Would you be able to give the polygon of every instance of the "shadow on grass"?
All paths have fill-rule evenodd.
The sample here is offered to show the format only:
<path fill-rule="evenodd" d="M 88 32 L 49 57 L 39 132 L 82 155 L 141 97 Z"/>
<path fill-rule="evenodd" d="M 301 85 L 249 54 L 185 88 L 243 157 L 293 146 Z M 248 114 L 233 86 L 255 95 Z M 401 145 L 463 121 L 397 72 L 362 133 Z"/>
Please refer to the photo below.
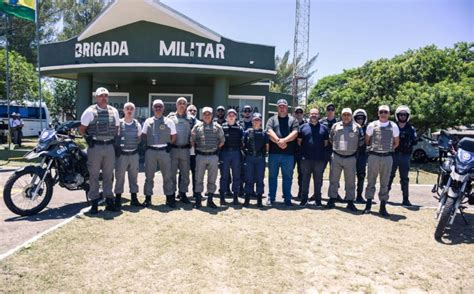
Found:
<path fill-rule="evenodd" d="M 474 244 L 474 214 L 469 214 L 465 213 L 464 215 L 468 223 L 466 226 L 466 224 L 460 215 L 457 215 L 455 220 L 453 224 L 445 230 L 445 233 L 442 239 L 436 241 L 442 244 L 449 245 L 470 244 Z"/>
<path fill-rule="evenodd" d="M 71 217 L 75 215 L 81 211 L 84 207 L 88 206 L 87 202 L 81 202 L 77 203 L 73 203 L 67 204 L 57 208 L 46 209 L 33 216 L 15 216 L 4 220 L 7 222 L 28 221 L 33 222 L 48 220 L 61 219 L 66 219 Z"/>

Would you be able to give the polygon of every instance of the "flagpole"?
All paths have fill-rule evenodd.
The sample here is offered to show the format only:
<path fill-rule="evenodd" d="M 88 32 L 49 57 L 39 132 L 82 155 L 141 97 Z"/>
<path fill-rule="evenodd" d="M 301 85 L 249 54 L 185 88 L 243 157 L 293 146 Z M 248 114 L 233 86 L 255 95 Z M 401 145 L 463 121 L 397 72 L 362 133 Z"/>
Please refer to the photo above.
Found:
<path fill-rule="evenodd" d="M 7 114 L 8 132 L 7 137 L 8 145 L 8 149 L 10 149 L 11 145 L 11 139 L 10 118 L 10 92 L 9 94 L 10 89 L 10 85 L 9 53 L 9 43 L 8 38 L 9 22 L 9 18 L 7 13 L 5 13 L 5 40 L 6 68 L 6 78 L 5 91 L 7 99 Z"/>
<path fill-rule="evenodd" d="M 35 12 L 35 23 L 36 31 L 37 53 L 37 59 L 38 77 L 38 81 L 39 107 L 40 130 L 41 131 L 43 130 L 42 103 L 42 91 L 40 61 L 40 46 L 39 25 L 39 0 L 36 0 L 35 5 L 36 3 Z"/>

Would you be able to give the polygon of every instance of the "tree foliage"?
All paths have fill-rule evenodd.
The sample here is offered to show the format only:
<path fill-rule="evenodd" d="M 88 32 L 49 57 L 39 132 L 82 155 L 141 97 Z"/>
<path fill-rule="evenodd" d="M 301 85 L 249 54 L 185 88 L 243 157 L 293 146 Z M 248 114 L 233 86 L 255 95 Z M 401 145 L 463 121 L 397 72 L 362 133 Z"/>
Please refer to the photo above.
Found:
<path fill-rule="evenodd" d="M 433 45 L 427 46 L 417 50 L 410 50 L 391 59 L 382 59 L 366 62 L 362 67 L 346 70 L 340 74 L 328 76 L 322 79 L 312 88 L 309 99 L 310 105 L 322 108 L 329 102 L 333 102 L 339 110 L 344 107 L 363 108 L 367 111 L 370 119 L 376 119 L 377 107 L 382 104 L 387 104 L 394 110 L 400 105 L 404 104 L 410 107 L 412 114 L 411 119 L 417 128 L 423 131 L 429 128 L 436 129 L 458 125 L 474 123 L 474 43 L 462 42 L 455 44 L 453 48 L 440 49 Z"/>
<path fill-rule="evenodd" d="M 10 99 L 13 101 L 21 102 L 35 98 L 38 94 L 38 79 L 33 65 L 27 62 L 26 58 L 14 51 L 10 51 L 9 54 L 10 78 Z M 0 94 L 2 99 L 6 99 L 5 87 L 6 79 L 6 59 L 5 57 L 6 49 L 0 49 Z"/>
<path fill-rule="evenodd" d="M 76 96 L 77 98 L 76 88 L 77 84 L 76 81 L 57 79 L 54 82 L 53 104 L 52 104 L 51 113 L 56 116 L 60 116 L 62 120 L 70 120 L 76 118 Z"/>

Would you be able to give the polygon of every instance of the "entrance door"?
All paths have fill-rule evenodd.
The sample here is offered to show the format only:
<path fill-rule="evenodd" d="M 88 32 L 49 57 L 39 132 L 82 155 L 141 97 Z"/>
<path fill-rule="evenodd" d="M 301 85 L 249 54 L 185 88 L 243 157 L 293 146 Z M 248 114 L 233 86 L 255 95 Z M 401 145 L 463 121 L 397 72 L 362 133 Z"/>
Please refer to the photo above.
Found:
<path fill-rule="evenodd" d="M 153 114 L 152 104 L 154 100 L 159 99 L 160 99 L 164 102 L 165 106 L 165 110 L 164 115 L 168 115 L 171 112 L 175 112 L 176 110 L 176 102 L 177 98 L 182 97 L 186 98 L 188 102 L 188 103 L 192 104 L 193 102 L 193 94 L 186 94 L 164 93 L 150 93 L 149 96 L 149 104 L 148 102 L 150 116 L 154 115 Z"/>
<path fill-rule="evenodd" d="M 263 121 L 265 121 L 265 96 L 260 96 L 240 95 L 229 95 L 228 98 L 228 108 L 233 108 L 237 111 L 239 115 L 239 120 L 242 116 L 240 115 L 242 110 L 245 105 L 249 105 L 253 108 L 253 112 L 258 112 L 262 114 Z"/>

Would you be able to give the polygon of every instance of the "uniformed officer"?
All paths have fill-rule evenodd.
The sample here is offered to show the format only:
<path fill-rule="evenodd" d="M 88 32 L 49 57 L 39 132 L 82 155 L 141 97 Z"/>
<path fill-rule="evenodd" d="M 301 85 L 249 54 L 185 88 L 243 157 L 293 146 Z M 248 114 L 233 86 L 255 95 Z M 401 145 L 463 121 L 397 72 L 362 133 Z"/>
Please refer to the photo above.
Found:
<path fill-rule="evenodd" d="M 253 123 L 252 122 L 252 113 L 253 111 L 251 106 L 249 105 L 245 105 L 242 110 L 242 118 L 240 122 L 241 126 L 242 127 L 244 131 L 250 128 L 252 128 Z"/>
<path fill-rule="evenodd" d="M 364 213 L 370 213 L 371 208 L 376 189 L 375 186 L 377 178 L 380 174 L 380 189 L 378 194 L 381 202 L 379 212 L 383 217 L 388 217 L 389 215 L 386 209 L 386 204 L 389 198 L 388 189 L 388 185 L 393 161 L 392 156 L 394 150 L 399 144 L 399 130 L 397 125 L 393 122 L 389 120 L 390 110 L 388 105 L 380 105 L 378 111 L 379 120 L 370 123 L 367 128 L 366 133 L 365 140 L 368 147 L 369 153 L 367 165 L 367 178 L 366 197 L 367 201 Z"/>
<path fill-rule="evenodd" d="M 367 152 L 367 147 L 364 140 L 364 145 L 359 147 L 357 154 L 356 172 L 357 178 L 356 203 L 366 203 L 362 195 L 364 186 L 364 182 L 366 175 L 366 168 L 368 155 Z M 365 139 L 365 134 L 367 126 L 367 112 L 363 109 L 358 109 L 354 111 L 354 121 L 360 125 L 364 137 Z"/>
<path fill-rule="evenodd" d="M 302 186 L 302 179 L 301 158 L 301 153 L 299 145 L 296 146 L 295 159 L 295 165 L 297 169 L 298 185 L 298 198 L 301 198 Z M 307 122 L 304 116 L 304 111 L 302 107 L 298 106 L 295 109 L 295 118 L 297 119 L 299 127 L 300 127 Z"/>
<path fill-rule="evenodd" d="M 250 196 L 257 195 L 257 207 L 262 207 L 262 199 L 264 191 L 265 156 L 268 150 L 268 137 L 266 133 L 262 128 L 262 117 L 260 113 L 254 113 L 252 119 L 252 128 L 250 128 L 244 132 L 243 147 L 245 154 L 244 172 L 245 178 L 245 198 L 244 207 L 249 207 Z"/>
<path fill-rule="evenodd" d="M 124 114 L 124 118 L 120 120 L 119 133 L 119 149 L 116 151 L 119 156 L 116 161 L 115 170 L 115 176 L 116 180 L 114 192 L 115 192 L 115 204 L 119 209 L 121 206 L 121 196 L 124 191 L 125 172 L 129 173 L 128 174 L 129 190 L 131 194 L 131 206 L 139 206 L 140 204 L 137 199 L 138 187 L 137 179 L 139 170 L 139 159 L 138 148 L 141 136 L 141 125 L 134 117 L 135 105 L 130 102 L 126 102 L 123 109 Z"/>
<path fill-rule="evenodd" d="M 402 205 L 406 206 L 410 206 L 412 205 L 409 200 L 409 177 L 410 161 L 413 150 L 413 146 L 416 145 L 416 140 L 417 136 L 415 128 L 409 123 L 410 115 L 410 110 L 408 106 L 402 105 L 396 109 L 395 115 L 400 134 L 399 136 L 400 142 L 393 155 L 393 162 L 391 174 L 388 186 L 389 191 L 390 191 L 397 169 L 399 170 L 401 188 L 403 197 Z"/>
<path fill-rule="evenodd" d="M 114 201 L 114 195 L 112 190 L 113 180 L 113 173 L 115 162 L 114 140 L 118 133 L 118 129 L 120 122 L 118 110 L 108 104 L 108 99 L 109 93 L 106 88 L 100 87 L 95 91 L 96 103 L 85 110 L 81 117 L 80 133 L 85 136 L 88 145 L 87 154 L 88 158 L 87 163 L 89 174 L 89 187 L 88 196 L 92 203 L 90 213 L 95 215 L 98 211 L 98 204 L 100 196 L 99 191 L 99 179 L 100 171 L 102 171 L 103 181 L 103 194 L 106 199 L 106 210 L 111 211 L 117 211 Z"/>
<path fill-rule="evenodd" d="M 364 138 L 358 124 L 352 121 L 352 110 L 349 108 L 344 108 L 341 113 L 342 121 L 334 124 L 330 132 L 329 139 L 332 145 L 333 151 L 330 168 L 330 173 L 329 200 L 326 207 L 330 209 L 335 207 L 335 204 L 338 194 L 339 183 L 342 171 L 344 172 L 345 190 L 346 194 L 345 199 L 347 202 L 347 209 L 356 213 L 357 209 L 354 204 L 355 195 L 356 157 L 359 146 L 363 145 Z"/>
<path fill-rule="evenodd" d="M 219 148 L 223 146 L 225 142 L 224 134 L 221 126 L 217 122 L 213 122 L 212 117 L 213 111 L 211 107 L 205 107 L 202 109 L 203 121 L 198 123 L 193 127 L 191 135 L 191 144 L 195 147 L 196 153 L 196 182 L 195 195 L 196 202 L 194 206 L 197 208 L 201 208 L 201 194 L 204 189 L 204 175 L 207 169 L 207 190 L 208 194 L 207 206 L 211 208 L 217 208 L 213 201 L 213 197 L 216 190 L 216 182 L 218 170 L 218 164 L 219 160 L 218 155 Z"/>
<path fill-rule="evenodd" d="M 192 183 L 192 190 L 194 196 L 195 190 L 195 177 L 196 159 L 195 148 L 191 145 L 190 152 L 190 167 Z M 187 113 L 191 120 L 191 129 L 199 122 L 201 122 L 197 118 L 197 107 L 192 104 L 187 107 Z"/>
<path fill-rule="evenodd" d="M 10 126 L 10 130 L 12 137 L 12 143 L 17 145 L 21 148 L 22 140 L 22 129 L 24 126 L 23 120 L 21 118 L 20 114 L 18 113 L 13 112 L 9 121 Z"/>
<path fill-rule="evenodd" d="M 222 126 L 225 138 L 225 143 L 220 152 L 221 173 L 220 184 L 220 205 L 226 205 L 225 200 L 225 196 L 228 191 L 228 183 L 232 183 L 233 201 L 233 205 L 239 205 L 238 196 L 240 193 L 241 171 L 241 151 L 243 134 L 243 130 L 237 122 L 237 113 L 235 109 L 229 109 L 227 112 L 227 122 L 223 123 Z M 231 182 L 229 177 L 230 173 L 232 174 L 232 180 Z"/>
<path fill-rule="evenodd" d="M 190 149 L 191 145 L 190 143 L 192 120 L 186 112 L 187 102 L 186 98 L 182 97 L 179 97 L 176 102 L 176 113 L 170 113 L 169 117 L 175 123 L 177 132 L 176 139 L 176 143 L 172 144 L 171 155 L 171 173 L 172 177 L 173 191 L 176 191 L 177 187 L 177 182 L 176 177 L 179 169 L 179 182 L 178 193 L 180 201 L 186 204 L 190 203 L 186 194 L 188 192 L 190 165 Z"/>
<path fill-rule="evenodd" d="M 158 166 L 161 172 L 163 183 L 163 190 L 166 197 L 166 204 L 172 208 L 176 207 L 172 180 L 171 167 L 171 158 L 170 154 L 171 144 L 175 144 L 176 140 L 176 127 L 173 120 L 163 116 L 165 106 L 162 100 L 158 99 L 153 101 L 154 116 L 145 120 L 142 131 L 142 139 L 146 140 L 145 165 L 145 183 L 144 188 L 145 200 L 142 206 L 149 207 L 152 205 L 151 198 L 153 194 L 154 178 Z"/>
<path fill-rule="evenodd" d="M 321 192 L 324 170 L 326 165 L 324 153 L 325 148 L 328 144 L 329 136 L 329 130 L 319 122 L 319 110 L 313 107 L 310 112 L 309 122 L 304 124 L 299 128 L 298 143 L 300 146 L 301 158 L 302 180 L 301 195 L 302 199 L 300 205 L 301 207 L 307 206 L 309 190 L 309 184 L 312 176 L 313 177 L 315 201 L 316 206 L 318 207 L 322 206 L 321 201 Z"/>
<path fill-rule="evenodd" d="M 213 121 L 214 121 L 221 125 L 226 122 L 225 109 L 225 107 L 221 105 L 216 108 L 216 117 L 214 117 Z"/>

